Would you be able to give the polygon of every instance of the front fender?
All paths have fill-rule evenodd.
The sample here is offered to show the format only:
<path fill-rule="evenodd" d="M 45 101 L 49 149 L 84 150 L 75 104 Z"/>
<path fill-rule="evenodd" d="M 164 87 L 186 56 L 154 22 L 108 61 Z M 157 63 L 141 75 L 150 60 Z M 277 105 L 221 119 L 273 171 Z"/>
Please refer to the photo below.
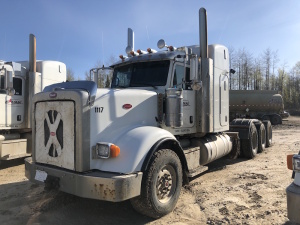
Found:
<path fill-rule="evenodd" d="M 147 126 L 143 127 L 137 127 L 132 129 L 128 131 L 124 134 L 120 136 L 117 140 L 114 140 L 114 144 L 120 147 L 120 152 L 119 156 L 115 158 L 103 159 L 91 159 L 91 169 L 97 169 L 103 171 L 122 173 L 130 173 L 142 170 L 142 166 L 145 159 L 152 146 L 160 140 L 165 138 L 177 140 L 170 132 L 163 129 L 157 127 Z"/>

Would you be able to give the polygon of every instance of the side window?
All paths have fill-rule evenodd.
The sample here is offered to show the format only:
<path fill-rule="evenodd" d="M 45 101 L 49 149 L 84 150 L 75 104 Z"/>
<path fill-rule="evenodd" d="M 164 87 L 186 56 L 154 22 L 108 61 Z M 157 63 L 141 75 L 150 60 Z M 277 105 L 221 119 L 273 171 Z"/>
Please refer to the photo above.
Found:
<path fill-rule="evenodd" d="M 6 94 L 6 91 L 4 89 L 4 81 L 5 83 L 4 77 L 2 74 L 0 77 L 0 94 Z"/>
<path fill-rule="evenodd" d="M 15 90 L 15 95 L 22 95 L 22 79 L 18 78 L 13 78 L 13 86 Z"/>
<path fill-rule="evenodd" d="M 191 86 L 190 82 L 191 84 L 190 75 L 190 68 L 188 67 L 186 67 L 186 75 L 185 82 L 186 80 L 186 85 L 185 89 L 188 90 L 192 90 Z"/>
<path fill-rule="evenodd" d="M 182 87 L 183 89 L 184 83 L 183 85 L 184 77 L 184 67 L 180 65 L 176 65 L 175 68 L 173 80 L 173 82 L 172 86 L 175 87 Z"/>
<path fill-rule="evenodd" d="M 190 84 L 189 84 L 191 80 L 190 79 L 190 68 L 186 67 L 186 76 L 184 79 L 184 66 L 178 65 L 176 65 L 175 68 L 173 80 L 172 86 L 175 87 L 181 87 L 185 90 L 192 90 Z"/>

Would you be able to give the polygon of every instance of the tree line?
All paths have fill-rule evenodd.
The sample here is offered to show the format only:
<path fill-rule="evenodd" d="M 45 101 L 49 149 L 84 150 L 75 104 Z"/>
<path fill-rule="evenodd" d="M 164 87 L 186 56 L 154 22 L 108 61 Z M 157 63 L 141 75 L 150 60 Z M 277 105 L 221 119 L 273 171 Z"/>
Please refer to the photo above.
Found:
<path fill-rule="evenodd" d="M 99 70 L 98 73 L 98 87 L 101 88 L 109 88 L 111 83 L 112 77 L 112 71 L 103 70 Z M 67 81 L 74 81 L 76 80 L 75 75 L 72 69 L 71 68 L 67 68 Z M 84 76 L 84 80 L 93 80 L 93 73 L 92 73 L 89 71 L 85 71 Z M 111 65 L 117 61 L 117 60 L 114 56 L 110 56 L 105 65 Z M 99 59 L 95 64 L 93 68 L 102 68 L 104 65 Z M 80 80 L 79 76 L 77 80 Z"/>
<path fill-rule="evenodd" d="M 281 62 L 277 51 L 273 51 L 269 48 L 263 51 L 258 57 L 254 57 L 248 50 L 244 48 L 236 50 L 233 48 L 229 48 L 230 60 L 230 68 L 236 72 L 230 74 L 230 89 L 235 90 L 274 90 L 283 96 L 284 103 L 286 109 L 299 109 L 300 104 L 300 100 L 299 96 L 300 92 L 300 61 L 295 64 L 292 68 L 289 68 L 286 62 Z"/>

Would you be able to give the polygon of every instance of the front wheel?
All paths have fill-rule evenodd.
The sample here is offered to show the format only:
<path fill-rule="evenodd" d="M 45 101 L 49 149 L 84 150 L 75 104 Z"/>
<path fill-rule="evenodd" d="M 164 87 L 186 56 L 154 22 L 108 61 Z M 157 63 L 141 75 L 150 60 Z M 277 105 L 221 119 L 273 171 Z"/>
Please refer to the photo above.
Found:
<path fill-rule="evenodd" d="M 141 195 L 130 200 L 134 209 L 140 213 L 153 218 L 158 218 L 163 216 L 169 213 L 174 209 L 179 197 L 182 184 L 182 168 L 181 163 L 179 158 L 175 152 L 169 149 L 163 149 L 154 153 L 150 161 L 149 167 L 144 173 L 142 183 L 141 191 Z"/>

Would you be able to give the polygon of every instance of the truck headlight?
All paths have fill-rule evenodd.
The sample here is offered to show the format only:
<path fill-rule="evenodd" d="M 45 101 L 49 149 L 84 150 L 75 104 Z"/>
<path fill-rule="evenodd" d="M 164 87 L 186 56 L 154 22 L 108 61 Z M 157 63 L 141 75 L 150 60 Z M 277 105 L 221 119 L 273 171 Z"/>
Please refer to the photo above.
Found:
<path fill-rule="evenodd" d="M 293 158 L 293 170 L 295 171 L 300 172 L 300 155 L 294 155 Z"/>
<path fill-rule="evenodd" d="M 102 158 L 104 159 L 117 157 L 120 153 L 120 148 L 117 146 L 111 143 L 100 142 L 96 144 L 95 149 L 95 157 L 93 158 Z"/>

